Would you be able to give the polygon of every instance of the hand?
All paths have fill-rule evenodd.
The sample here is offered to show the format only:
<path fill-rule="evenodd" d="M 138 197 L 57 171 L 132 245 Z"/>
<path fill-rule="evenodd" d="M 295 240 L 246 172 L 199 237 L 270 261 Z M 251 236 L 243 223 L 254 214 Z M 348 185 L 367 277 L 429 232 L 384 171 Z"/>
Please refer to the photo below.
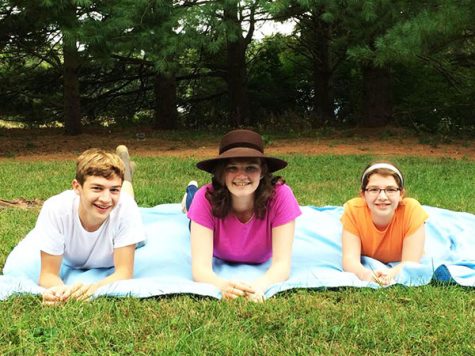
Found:
<path fill-rule="evenodd" d="M 79 301 L 89 300 L 90 298 L 98 288 L 95 284 L 89 284 L 77 283 L 72 286 L 71 286 L 69 298 L 78 300 Z"/>
<path fill-rule="evenodd" d="M 255 293 L 254 289 L 249 285 L 243 282 L 235 281 L 228 281 L 225 286 L 221 288 L 221 292 L 224 299 L 228 300 L 232 300 L 241 297 L 245 297 L 249 299 L 248 295 L 249 296 Z"/>
<path fill-rule="evenodd" d="M 372 280 L 378 284 L 386 286 L 394 282 L 394 279 L 396 274 L 394 270 L 392 269 L 383 269 L 381 270 L 377 270 L 373 271 Z"/>
<path fill-rule="evenodd" d="M 254 288 L 255 292 L 251 294 L 246 294 L 245 297 L 248 301 L 259 303 L 263 303 L 265 300 L 264 292 L 261 291 L 261 290 Z"/>
<path fill-rule="evenodd" d="M 70 287 L 65 285 L 60 285 L 49 288 L 43 292 L 42 297 L 42 303 L 45 305 L 55 305 L 66 301 L 68 298 L 70 294 Z"/>

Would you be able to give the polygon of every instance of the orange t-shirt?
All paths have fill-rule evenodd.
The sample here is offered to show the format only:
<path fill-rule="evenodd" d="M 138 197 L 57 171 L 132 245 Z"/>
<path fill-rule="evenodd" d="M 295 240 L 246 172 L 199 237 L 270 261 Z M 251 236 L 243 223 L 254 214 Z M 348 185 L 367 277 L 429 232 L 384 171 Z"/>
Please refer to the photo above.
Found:
<path fill-rule="evenodd" d="M 361 242 L 361 253 L 362 255 L 374 258 L 384 263 L 401 261 L 403 242 L 404 238 L 412 234 L 424 223 L 428 216 L 417 200 L 410 198 L 405 198 L 400 202 L 390 223 L 383 231 L 378 230 L 372 221 L 370 211 L 363 198 L 358 197 L 350 200 L 344 206 L 344 212 L 341 220 L 344 229 L 360 238 Z"/>

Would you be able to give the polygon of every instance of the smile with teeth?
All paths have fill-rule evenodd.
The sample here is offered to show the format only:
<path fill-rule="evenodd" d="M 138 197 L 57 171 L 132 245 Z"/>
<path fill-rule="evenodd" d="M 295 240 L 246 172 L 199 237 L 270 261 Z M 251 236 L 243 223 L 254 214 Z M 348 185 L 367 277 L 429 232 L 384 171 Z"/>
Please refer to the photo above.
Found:
<path fill-rule="evenodd" d="M 109 205 L 105 206 L 97 205 L 99 204 L 94 204 L 95 207 L 101 210 L 106 210 L 110 208 L 111 206 Z"/>
<path fill-rule="evenodd" d="M 245 186 L 252 183 L 248 182 L 233 182 L 234 185 L 241 186 Z"/>

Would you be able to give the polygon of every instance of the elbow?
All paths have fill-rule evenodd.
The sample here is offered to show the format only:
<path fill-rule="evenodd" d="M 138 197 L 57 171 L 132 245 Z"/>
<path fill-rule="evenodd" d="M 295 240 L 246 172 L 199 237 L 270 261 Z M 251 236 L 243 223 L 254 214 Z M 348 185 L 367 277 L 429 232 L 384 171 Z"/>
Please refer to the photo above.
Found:
<path fill-rule="evenodd" d="M 47 288 L 44 278 L 41 274 L 38 280 L 38 285 L 41 287 Z"/>
<path fill-rule="evenodd" d="M 349 264 L 347 260 L 347 258 L 346 260 L 343 256 L 342 261 L 342 269 L 344 272 L 348 272 L 349 270 Z"/>
<path fill-rule="evenodd" d="M 280 281 L 285 281 L 289 279 L 291 271 L 291 265 L 290 261 L 286 261 L 284 262 L 278 262 L 274 264 L 271 268 L 273 268 L 276 272 L 275 276 L 277 277 L 276 279 Z"/>
<path fill-rule="evenodd" d="M 117 276 L 117 280 L 128 280 L 133 278 L 134 273 L 133 269 L 126 268 L 117 270 L 116 271 L 115 275 Z"/>
<path fill-rule="evenodd" d="M 284 281 L 288 280 L 290 276 L 291 268 L 290 264 L 289 264 L 283 268 L 282 271 L 281 276 L 283 281 Z"/>
<path fill-rule="evenodd" d="M 344 272 L 354 272 L 356 268 L 355 267 L 355 262 L 351 259 L 343 257 L 342 260 L 342 268 Z"/>
<path fill-rule="evenodd" d="M 205 280 L 204 276 L 205 274 L 202 268 L 197 267 L 193 266 L 195 267 L 192 267 L 192 277 L 193 281 L 198 282 L 202 282 Z"/>

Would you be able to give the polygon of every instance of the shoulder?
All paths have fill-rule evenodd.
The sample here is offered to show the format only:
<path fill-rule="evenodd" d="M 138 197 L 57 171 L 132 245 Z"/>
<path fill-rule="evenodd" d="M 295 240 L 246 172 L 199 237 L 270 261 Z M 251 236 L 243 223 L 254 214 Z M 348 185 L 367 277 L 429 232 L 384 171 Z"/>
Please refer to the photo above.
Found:
<path fill-rule="evenodd" d="M 287 185 L 279 182 L 275 184 L 273 194 L 269 201 L 269 203 L 273 204 L 274 203 L 292 201 L 296 200 L 295 196 L 291 188 Z"/>
<path fill-rule="evenodd" d="M 110 214 L 111 219 L 114 223 L 118 223 L 124 221 L 136 220 L 140 214 L 140 210 L 134 198 L 130 194 L 123 192 L 125 193 L 121 193 L 119 200 L 117 204 Z"/>
<path fill-rule="evenodd" d="M 209 183 L 202 186 L 198 189 L 197 193 L 199 193 L 203 195 L 205 195 L 207 191 L 212 191 L 214 190 L 212 185 L 213 184 Z"/>
<path fill-rule="evenodd" d="M 206 193 L 209 191 L 213 191 L 213 189 L 212 184 L 205 184 L 198 189 L 194 197 L 193 201 L 197 200 L 198 201 L 206 200 L 207 201 L 206 197 Z"/>
<path fill-rule="evenodd" d="M 403 212 L 404 212 L 405 216 L 413 215 L 414 214 L 428 216 L 427 214 L 421 205 L 416 199 L 410 198 L 403 198 L 401 202 L 400 203 L 400 207 Z"/>
<path fill-rule="evenodd" d="M 119 206 L 123 206 L 127 207 L 132 206 L 137 206 L 137 204 L 135 200 L 130 194 L 123 192 L 120 194 L 119 203 L 118 201 Z"/>
<path fill-rule="evenodd" d="M 366 203 L 364 199 L 360 197 L 356 197 L 349 200 L 344 204 L 345 210 L 348 209 L 358 209 L 366 207 Z"/>
<path fill-rule="evenodd" d="M 43 209 L 65 211 L 68 205 L 72 206 L 74 202 L 78 197 L 74 190 L 68 190 L 51 197 L 46 200 L 43 205 Z"/>
<path fill-rule="evenodd" d="M 276 195 L 293 195 L 293 192 L 291 188 L 287 184 L 279 182 L 277 182 L 274 187 L 274 191 Z"/>
<path fill-rule="evenodd" d="M 205 210 L 209 210 L 211 206 L 211 204 L 206 197 L 206 192 L 209 191 L 207 190 L 212 191 L 213 189 L 211 184 L 206 184 L 199 188 L 197 192 L 195 194 L 193 198 L 192 203 L 188 212 L 188 217 L 192 219 L 196 216 L 195 215 L 200 213 L 204 211 Z"/>
<path fill-rule="evenodd" d="M 401 201 L 400 205 L 409 208 L 420 207 L 421 205 L 416 199 L 412 198 L 403 198 Z"/>

